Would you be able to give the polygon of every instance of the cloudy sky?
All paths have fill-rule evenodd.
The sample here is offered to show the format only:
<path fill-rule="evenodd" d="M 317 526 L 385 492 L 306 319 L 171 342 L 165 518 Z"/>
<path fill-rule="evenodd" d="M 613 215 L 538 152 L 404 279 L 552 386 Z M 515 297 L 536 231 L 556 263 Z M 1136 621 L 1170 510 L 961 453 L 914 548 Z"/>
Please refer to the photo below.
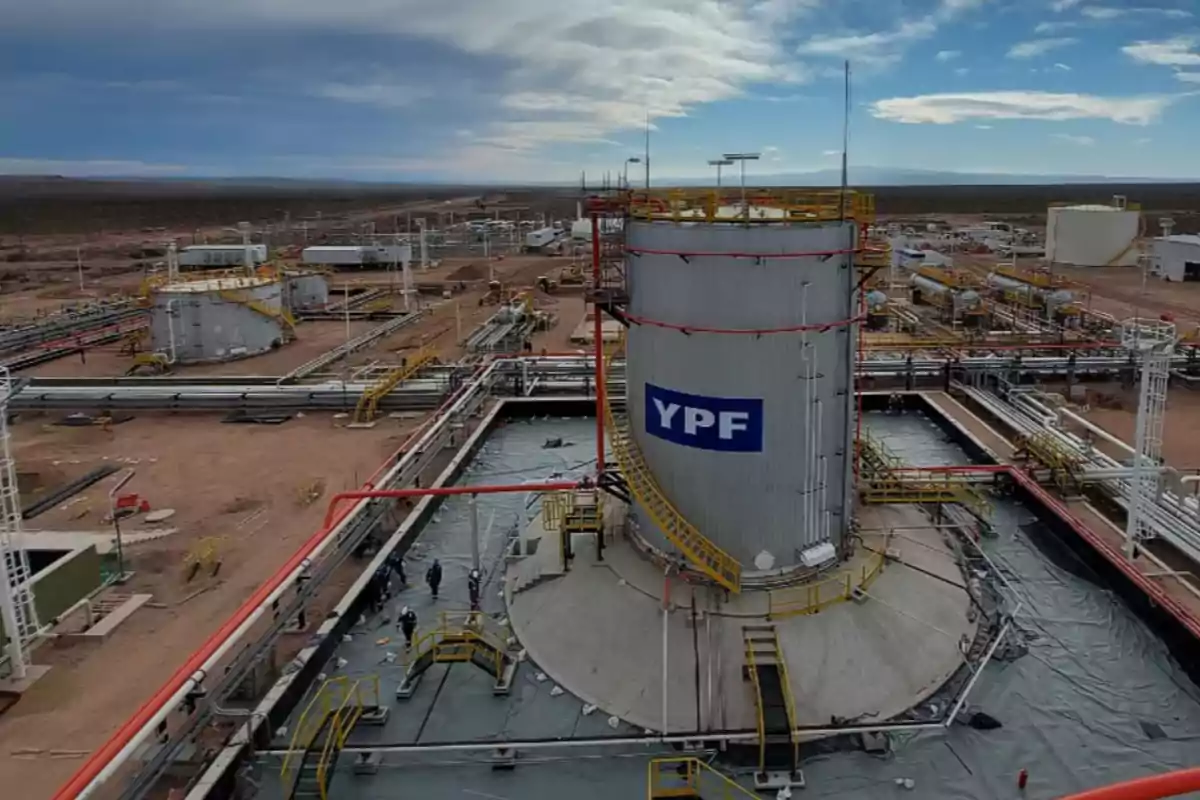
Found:
<path fill-rule="evenodd" d="M 706 160 L 726 151 L 761 151 L 763 172 L 811 170 L 835 166 L 841 138 L 842 60 L 853 63 L 852 163 L 886 167 L 998 172 L 1200 177 L 1195 141 L 1200 125 L 1200 4 L 1195 0 L 0 0 L 0 173 L 52 173 L 82 175 L 266 175 L 360 179 L 561 180 L 612 169 L 641 152 L 646 115 L 651 119 L 654 173 L 678 178 L 709 175 Z"/>

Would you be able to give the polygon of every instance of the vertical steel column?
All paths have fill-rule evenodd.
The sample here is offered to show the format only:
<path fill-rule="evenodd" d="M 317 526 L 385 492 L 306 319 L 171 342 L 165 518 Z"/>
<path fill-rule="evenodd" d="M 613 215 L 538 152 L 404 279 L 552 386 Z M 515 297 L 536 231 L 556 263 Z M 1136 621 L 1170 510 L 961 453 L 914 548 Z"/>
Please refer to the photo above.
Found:
<path fill-rule="evenodd" d="M 604 363 L 604 353 L 602 343 L 602 309 L 598 301 L 601 281 L 601 256 L 600 221 L 597 213 L 591 213 L 593 289 L 595 376 L 596 414 L 596 447 L 597 459 L 596 472 L 598 480 L 603 475 L 606 463 L 605 444 L 605 427 L 606 389 Z"/>

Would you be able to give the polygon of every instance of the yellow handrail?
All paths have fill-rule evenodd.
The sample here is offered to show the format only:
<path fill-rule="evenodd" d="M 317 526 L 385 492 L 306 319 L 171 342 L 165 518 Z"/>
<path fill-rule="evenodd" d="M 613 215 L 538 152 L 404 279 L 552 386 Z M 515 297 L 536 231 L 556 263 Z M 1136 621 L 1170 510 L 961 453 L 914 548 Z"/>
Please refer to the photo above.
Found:
<path fill-rule="evenodd" d="M 741 190 L 723 189 L 658 189 L 633 191 L 623 198 L 630 217 L 651 221 L 768 223 L 833 221 L 843 218 L 869 224 L 875 217 L 874 195 L 849 190 L 845 192 L 766 188 L 746 189 L 744 207 Z"/>
<path fill-rule="evenodd" d="M 605 407 L 606 422 L 609 426 L 611 447 L 632 494 L 669 541 L 677 547 L 691 565 L 718 584 L 735 593 L 740 592 L 741 563 L 706 537 L 680 513 L 660 489 L 645 463 L 628 427 L 617 420 L 610 398 Z M 606 374 L 623 348 L 623 339 L 608 355 L 605 366 Z M 660 514 L 658 508 L 666 512 Z"/>
<path fill-rule="evenodd" d="M 762 772 L 765 768 L 766 743 L 765 720 L 761 687 L 758 677 L 756 661 L 753 649 L 749 640 L 744 638 L 743 642 L 747 664 L 747 668 L 755 696 L 756 726 L 760 746 L 759 759 L 759 771 Z"/>
<path fill-rule="evenodd" d="M 833 605 L 853 599 L 855 589 L 866 591 L 881 572 L 886 562 L 886 556 L 883 551 L 871 557 L 856 570 L 846 570 L 833 577 L 821 581 L 773 591 L 768 594 L 769 604 L 768 617 L 773 620 L 795 616 L 815 614 Z M 853 580 L 857 573 L 858 581 Z"/>
<path fill-rule="evenodd" d="M 289 778 L 289 774 L 297 758 L 301 760 L 333 710 L 333 697 L 336 689 L 345 691 L 349 684 L 349 679 L 345 676 L 339 676 L 325 681 L 305 707 L 298 720 L 289 745 L 289 749 L 281 768 L 281 777 L 286 785 Z"/>
<path fill-rule="evenodd" d="M 353 418 L 354 424 L 361 424 L 372 421 L 377 415 L 379 402 L 403 382 L 413 376 L 428 364 L 437 360 L 437 350 L 431 347 L 425 347 L 420 350 L 401 367 L 391 370 L 375 383 L 364 390 L 356 406 Z"/>
<path fill-rule="evenodd" d="M 797 764 L 799 757 L 799 740 L 797 735 L 796 714 L 796 709 L 787 666 L 786 660 L 777 636 L 774 638 L 775 644 L 776 659 L 778 667 L 788 723 L 789 738 L 792 746 L 792 763 Z"/>
<path fill-rule="evenodd" d="M 336 756 L 344 746 L 352 730 L 364 713 L 365 707 L 364 699 L 361 694 L 363 679 L 359 679 L 348 690 L 340 706 L 333 713 L 332 719 L 327 723 L 332 727 L 327 735 L 317 766 L 317 784 L 321 800 L 327 800 L 328 772 Z M 376 687 L 379 680 L 375 677 Z"/>
<path fill-rule="evenodd" d="M 647 788 L 647 800 L 660 800 L 664 798 L 695 798 L 701 796 L 701 779 L 707 775 L 716 781 L 728 800 L 743 798 L 750 800 L 761 800 L 760 796 L 737 783 L 699 758 L 693 757 L 667 757 L 651 759 L 648 765 Z"/>

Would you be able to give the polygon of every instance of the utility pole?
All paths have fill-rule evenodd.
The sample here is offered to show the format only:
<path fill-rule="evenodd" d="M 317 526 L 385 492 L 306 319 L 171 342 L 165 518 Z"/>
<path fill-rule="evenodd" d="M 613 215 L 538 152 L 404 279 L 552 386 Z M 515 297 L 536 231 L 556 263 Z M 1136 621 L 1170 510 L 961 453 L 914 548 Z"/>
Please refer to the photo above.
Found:
<path fill-rule="evenodd" d="M 716 159 L 707 161 L 708 165 L 716 167 L 716 185 L 719 190 L 722 185 L 722 167 L 732 165 L 733 161 L 726 158 Z"/>
<path fill-rule="evenodd" d="M 732 162 L 739 162 L 741 174 L 741 201 L 745 218 L 748 222 L 749 218 L 749 209 L 746 195 L 745 172 L 745 163 L 748 161 L 757 161 L 760 157 L 760 153 L 728 153 L 723 155 L 723 159 Z"/>
<path fill-rule="evenodd" d="M 76 246 L 76 250 L 79 287 L 81 295 L 84 291 L 84 282 L 83 267 L 81 253 L 81 247 Z"/>

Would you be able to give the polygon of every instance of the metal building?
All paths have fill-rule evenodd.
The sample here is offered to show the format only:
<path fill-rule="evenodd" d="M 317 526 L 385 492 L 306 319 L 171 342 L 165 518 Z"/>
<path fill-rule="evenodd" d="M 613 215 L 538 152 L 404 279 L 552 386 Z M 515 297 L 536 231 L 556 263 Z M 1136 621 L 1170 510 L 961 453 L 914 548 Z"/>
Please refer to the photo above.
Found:
<path fill-rule="evenodd" d="M 185 267 L 215 268 L 244 266 L 245 261 L 245 251 L 249 249 L 253 264 L 263 264 L 267 259 L 267 246 L 263 244 L 249 245 L 235 244 L 237 245 L 195 245 L 182 248 L 179 254 L 179 265 Z"/>
<path fill-rule="evenodd" d="M 315 246 L 305 248 L 302 252 L 302 260 L 304 264 L 323 266 L 345 266 L 384 269 L 394 264 L 406 264 L 412 261 L 412 249 L 410 244 L 392 245 L 342 246 Z"/>
<path fill-rule="evenodd" d="M 852 380 L 854 271 L 847 251 L 854 247 L 856 232 L 853 222 L 790 222 L 760 217 L 754 224 L 654 221 L 630 221 L 626 230 L 630 324 L 626 348 L 627 401 L 633 436 L 650 470 L 683 517 L 751 572 L 769 572 L 833 557 L 849 518 L 853 404 Z M 802 325 L 829 325 L 828 329 L 751 335 L 716 332 L 788 328 Z M 654 529 L 648 513 L 636 511 L 644 535 Z"/>
<path fill-rule="evenodd" d="M 166 355 L 169 363 L 201 363 L 231 360 L 267 352 L 284 344 L 290 318 L 282 306 L 282 283 L 272 278 L 236 277 L 167 284 L 154 292 L 151 322 L 151 337 L 155 351 Z"/>
<path fill-rule="evenodd" d="M 1157 238 L 1153 244 L 1153 271 L 1165 280 L 1172 281 L 1193 281 L 1200 280 L 1200 235 L 1173 235 Z"/>
<path fill-rule="evenodd" d="M 1046 242 L 1046 260 L 1051 263 L 1080 266 L 1135 266 L 1139 256 L 1137 245 L 1140 228 L 1140 211 L 1128 206 L 1123 197 L 1117 196 L 1112 205 L 1078 205 L 1051 207 L 1048 211 Z"/>

